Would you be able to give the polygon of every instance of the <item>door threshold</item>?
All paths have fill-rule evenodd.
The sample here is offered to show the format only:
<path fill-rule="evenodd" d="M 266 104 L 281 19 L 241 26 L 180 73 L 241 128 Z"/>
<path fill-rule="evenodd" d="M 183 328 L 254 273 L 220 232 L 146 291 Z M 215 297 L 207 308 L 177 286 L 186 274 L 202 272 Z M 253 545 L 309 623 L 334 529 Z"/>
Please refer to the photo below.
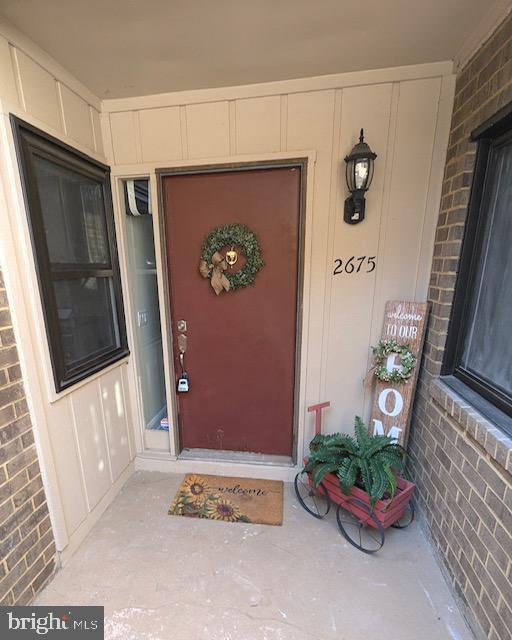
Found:
<path fill-rule="evenodd" d="M 183 449 L 179 455 L 177 460 L 192 460 L 199 461 L 245 463 L 258 465 L 275 466 L 286 466 L 293 467 L 294 463 L 291 456 L 247 452 L 242 451 L 216 450 L 197 448 Z"/>

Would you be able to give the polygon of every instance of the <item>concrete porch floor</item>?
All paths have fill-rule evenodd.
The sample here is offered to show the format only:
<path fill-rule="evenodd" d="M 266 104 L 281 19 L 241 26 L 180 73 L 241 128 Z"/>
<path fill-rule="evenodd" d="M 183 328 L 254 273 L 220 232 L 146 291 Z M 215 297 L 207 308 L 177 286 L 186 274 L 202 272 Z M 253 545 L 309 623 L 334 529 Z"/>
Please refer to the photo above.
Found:
<path fill-rule="evenodd" d="M 283 527 L 219 522 L 167 516 L 167 508 L 183 477 L 153 472 L 136 472 L 72 558 L 37 599 L 36 605 L 105 605 L 105 638 L 111 640 L 342 640 L 469 640 L 473 637 L 460 614 L 417 522 L 404 531 L 388 530 L 384 547 L 375 556 L 366 556 L 349 545 L 339 534 L 332 512 L 324 522 L 313 519 L 296 501 L 292 484 L 285 484 L 285 511 Z"/>

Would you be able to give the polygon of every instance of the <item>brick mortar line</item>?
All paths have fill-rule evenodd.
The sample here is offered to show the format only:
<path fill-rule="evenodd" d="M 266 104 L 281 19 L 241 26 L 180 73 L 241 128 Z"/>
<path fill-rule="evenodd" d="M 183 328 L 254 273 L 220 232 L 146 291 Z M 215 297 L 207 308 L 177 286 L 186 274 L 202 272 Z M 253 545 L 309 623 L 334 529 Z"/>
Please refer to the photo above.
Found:
<path fill-rule="evenodd" d="M 55 547 L 55 543 L 53 539 L 52 537 L 52 539 L 48 544 L 35 558 L 29 566 L 27 561 L 27 564 L 28 568 L 29 568 L 35 564 L 41 557 L 43 557 L 50 547 Z M 28 550 L 25 556 L 37 545 L 37 543 L 43 539 L 43 536 L 41 536 L 38 541 L 34 544 L 32 548 Z M 46 563 L 46 565 L 50 563 L 51 561 L 50 559 L 50 561 Z"/>
<path fill-rule="evenodd" d="M 21 528 L 26 521 L 30 518 L 40 509 L 44 506 L 45 504 L 47 508 L 47 503 L 46 501 L 40 505 L 35 509 L 33 508 L 31 512 L 21 521 L 16 521 L 16 525 L 8 535 L 8 537 L 12 535 L 16 530 L 20 530 L 21 535 Z M 36 523 L 36 525 L 29 530 L 29 533 L 33 531 L 37 527 L 44 521 L 44 519 L 40 522 Z M 15 514 L 11 514 L 10 518 Z M 19 510 L 19 506 L 17 510 Z"/>
<path fill-rule="evenodd" d="M 429 544 L 433 552 L 433 555 L 447 585 L 450 591 L 453 595 L 461 611 L 466 622 L 472 630 L 478 633 L 478 629 L 475 631 L 475 623 L 479 625 L 478 618 L 469 605 L 469 604 L 461 594 L 453 590 L 453 585 L 455 581 L 454 577 L 452 578 L 451 570 L 445 555 L 439 547 L 436 539 L 431 532 L 426 515 L 423 509 L 419 508 L 418 519 L 419 525 Z M 484 637 L 479 633 L 479 639 Z"/>
<path fill-rule="evenodd" d="M 7 497 L 4 501 L 0 503 L 0 507 L 4 504 L 9 500 L 13 500 L 13 506 L 14 504 L 14 498 L 17 494 L 25 489 L 37 479 L 41 477 L 41 475 L 38 475 L 27 481 L 27 483 L 18 489 L 17 489 L 15 493 Z M 24 501 L 19 504 L 15 506 L 15 509 L 19 509 L 28 501 L 33 499 L 36 495 L 40 493 L 41 489 L 45 489 L 42 484 L 33 494 L 28 496 Z M 19 475 L 26 471 L 26 467 L 21 470 L 22 471 L 16 475 Z M 38 509 L 43 503 L 36 508 L 34 508 L 34 511 Z"/>
<path fill-rule="evenodd" d="M 449 415 L 451 419 L 456 420 L 459 424 L 461 429 L 470 436 L 501 466 L 509 473 L 507 469 L 498 461 L 493 457 L 494 451 L 489 449 L 492 445 L 495 450 L 498 442 L 505 442 L 510 452 L 512 449 L 512 439 L 498 429 L 469 403 L 462 398 L 454 391 L 445 387 L 444 383 L 438 377 L 430 383 L 429 393 L 436 405 Z M 480 431 L 484 431 L 483 442 L 472 435 L 472 429 L 470 422 L 474 422 L 476 426 L 474 429 L 476 435 Z M 464 425 L 454 416 L 456 406 L 459 419 L 464 421 Z M 448 408 L 447 403 L 451 403 L 453 411 Z M 487 446 L 487 440 L 493 441 Z"/>
<path fill-rule="evenodd" d="M 477 582 L 480 588 L 478 594 L 474 590 L 472 583 L 469 579 L 464 567 L 459 562 L 463 550 L 459 545 L 459 549 L 454 549 L 449 540 L 445 537 L 447 548 L 450 548 L 454 556 L 458 563 L 466 582 L 465 589 L 460 585 L 462 594 L 466 594 L 468 586 L 479 599 L 483 590 L 489 598 L 490 597 L 488 592 L 481 581 Z M 427 537 L 436 550 L 436 554 L 443 564 L 449 576 L 451 575 L 451 572 L 446 553 L 441 550 L 437 539 L 432 536 L 429 528 L 422 524 L 422 529 L 427 533 Z M 463 530 L 459 529 L 461 534 L 471 547 L 473 552 L 472 560 L 476 554 L 476 551 L 465 535 Z M 450 577 L 449 584 L 460 583 L 460 582 L 454 573 L 452 578 Z M 490 578 L 497 591 L 501 594 L 499 587 L 495 584 L 491 574 L 488 571 L 487 574 Z M 420 511 L 420 523 L 425 517 L 423 512 L 424 510 L 421 506 Z M 469 603 L 465 603 L 464 608 L 471 610 Z M 442 523 L 435 522 L 440 530 Z M 496 631 L 496 629 L 489 619 L 490 626 Z M 501 620 L 503 619 L 498 610 L 497 612 Z M 500 602 L 502 595 L 497 602 Z M 485 569 L 484 563 L 482 563 Z"/>
<path fill-rule="evenodd" d="M 457 532 L 462 535 L 463 539 L 467 541 L 472 552 L 470 564 L 471 568 L 475 557 L 479 559 L 478 551 L 467 537 L 463 528 L 466 522 L 471 529 L 474 530 L 469 520 L 465 517 L 461 524 L 457 519 L 452 510 L 450 505 L 439 491 L 435 485 L 432 485 L 434 494 L 430 493 L 431 499 L 434 503 L 441 501 L 450 515 L 452 519 L 451 525 L 449 525 L 446 517 L 439 511 L 438 515 L 431 509 L 430 514 L 445 541 L 447 548 L 451 549 L 456 561 L 460 560 L 462 550 L 460 545 L 456 542 L 458 548 L 455 548 L 450 539 L 443 535 L 443 530 L 446 526 L 453 533 Z M 497 567 L 500 575 L 506 581 L 506 576 L 494 560 L 492 552 L 488 551 L 482 563 L 492 584 L 496 589 L 498 593 L 502 593 L 500 589 L 487 566 L 488 558 L 492 558 L 494 563 Z M 472 447 L 479 459 L 487 459 L 486 453 L 480 453 L 479 449 L 480 445 L 475 441 L 477 447 Z M 435 409 L 439 417 L 448 417 L 449 415 L 443 407 L 439 405 L 440 410 Z M 481 580 L 478 581 L 479 595 L 483 590 L 489 598 L 488 590 L 484 586 Z M 472 588 L 472 582 L 465 571 L 463 566 L 460 566 L 462 572 L 468 585 Z M 461 425 L 457 425 L 459 429 L 455 427 L 456 421 L 451 420 L 450 425 L 454 431 L 459 431 Z M 421 501 L 421 512 L 428 507 L 423 499 Z M 496 608 L 496 612 L 500 620 L 504 623 L 503 617 Z M 436 547 L 440 549 L 438 538 L 433 537 L 436 543 Z M 448 558 L 444 558 L 443 560 L 449 568 L 450 566 Z M 457 487 L 457 496 L 461 495 L 464 497 L 460 489 Z M 428 457 L 428 451 L 422 451 L 426 460 Z M 475 491 L 471 482 L 468 482 L 471 491 Z M 423 464 L 419 465 L 426 474 L 426 470 Z M 489 484 L 483 479 L 487 488 L 486 491 L 489 490 Z M 496 541 L 500 549 L 503 549 L 502 545 Z M 441 484 L 448 490 L 441 478 Z M 417 457 L 413 455 L 414 462 L 417 462 Z M 426 427 L 421 420 L 421 422 L 422 429 Z M 453 580 L 459 582 L 454 574 Z M 496 626 L 489 624 L 496 631 Z M 427 474 L 428 481 L 431 482 L 430 478 Z M 449 572 L 453 573 L 453 569 L 449 569 Z M 420 478 L 420 483 L 425 484 Z M 440 522 L 436 516 L 437 515 L 440 517 Z M 428 450 L 432 451 L 431 447 L 428 447 Z M 476 516 L 479 513 L 475 510 Z M 427 418 L 431 417 L 427 413 Z M 478 492 L 475 492 L 478 498 Z M 506 554 L 506 550 L 502 551 Z M 500 598 L 497 602 L 501 602 Z M 457 434 L 457 438 L 460 434 L 460 433 Z M 467 606 L 470 606 L 468 602 Z"/>
<path fill-rule="evenodd" d="M 485 562 L 480 561 L 484 569 L 492 584 L 500 595 L 500 599 L 503 596 L 502 591 L 495 581 L 493 575 L 487 568 L 487 563 L 489 558 L 492 558 L 496 565 L 497 565 L 497 569 L 505 581 L 509 580 L 506 574 L 496 562 L 493 555 L 489 551 L 485 561 Z M 479 580 L 480 585 L 482 590 L 492 599 L 492 595 L 485 589 L 485 585 Z"/>
<path fill-rule="evenodd" d="M 31 433 L 33 430 L 32 426 L 30 422 L 26 429 L 0 445 L 0 448 L 12 443 L 15 440 L 24 436 L 28 433 Z M 3 429 L 7 429 L 16 422 L 22 418 L 17 418 L 12 422 L 7 424 L 0 428 L 0 434 Z"/>
<path fill-rule="evenodd" d="M 34 565 L 36 564 L 43 554 L 38 555 L 29 565 L 26 557 L 33 547 L 30 548 L 18 561 L 7 573 L 0 581 L 0 598 L 5 597 L 11 591 L 14 597 L 14 590 L 16 586 L 27 574 Z M 1 594 L 2 584 L 8 579 L 9 575 L 13 573 L 19 565 L 24 563 L 25 571 L 23 572 L 3 595 Z M 44 562 L 44 565 L 41 571 L 30 581 L 29 585 L 31 585 L 36 578 L 52 563 L 52 558 L 48 562 Z M 47 549 L 54 541 L 45 548 Z M 40 536 L 38 540 L 39 540 L 43 537 Z M 4 562 L 6 562 L 5 558 Z"/>
<path fill-rule="evenodd" d="M 457 107 L 452 116 L 453 121 L 459 112 L 474 98 L 475 94 L 491 82 L 495 77 L 503 68 L 505 64 L 500 65 L 484 83 L 480 85 L 478 83 L 478 79 L 481 72 L 499 56 L 503 51 L 507 47 L 512 43 L 512 38 L 508 38 L 496 52 L 496 54 L 479 71 L 474 74 L 469 76 L 469 80 L 462 86 L 458 87 L 456 82 L 454 98 L 454 103 L 456 103 L 458 98 L 472 82 L 476 81 L 476 91 L 469 92 L 468 98 Z"/>
<path fill-rule="evenodd" d="M 447 509 L 454 518 L 454 521 L 457 521 L 456 515 L 453 511 L 450 506 L 435 485 L 433 485 L 436 496 L 440 497 Z M 496 518 L 496 522 L 500 523 L 505 531 L 507 531 L 507 528 L 502 518 L 490 506 L 486 504 L 486 508 L 487 507 L 491 513 Z M 484 500 L 484 496 L 481 496 L 478 491 L 475 487 L 473 483 L 465 476 L 467 482 L 471 489 L 480 500 L 485 504 Z M 465 495 L 461 492 L 460 488 L 457 488 L 457 496 L 461 495 L 464 499 L 475 512 L 478 516 L 478 511 L 471 504 L 470 499 L 465 497 Z M 449 492 L 449 488 L 443 480 L 442 476 L 436 473 L 434 473 L 436 478 L 443 486 L 447 492 Z M 427 445 L 427 449 L 432 453 L 431 457 L 437 459 L 435 452 L 432 448 Z M 507 554 L 507 550 L 503 548 L 502 544 L 498 540 L 496 542 L 504 553 Z M 480 476 L 485 484 L 487 488 L 492 491 L 492 489 L 490 489 L 488 484 L 482 476 Z M 479 475 L 481 473 L 471 465 L 474 471 Z M 464 520 L 469 522 L 468 523 L 472 526 L 465 514 L 464 515 Z M 486 528 L 489 532 L 489 533 L 493 538 L 493 532 L 489 531 L 487 527 Z M 458 525 L 461 531 L 463 531 L 462 525 Z M 442 512 L 440 516 L 443 521 L 444 518 Z M 483 522 L 480 522 L 479 527 L 483 525 L 484 526 Z M 429 473 L 428 477 L 430 480 L 431 476 Z M 434 519 L 436 514 L 433 514 Z M 439 527 L 441 523 L 438 522 Z M 459 472 L 463 473 L 460 469 Z M 479 531 L 477 529 L 477 534 Z M 427 458 L 427 455 L 424 457 Z M 473 545 L 470 546 L 473 548 Z M 482 458 L 485 456 L 481 456 Z"/>
<path fill-rule="evenodd" d="M 0 409 L 4 409 L 6 407 L 10 405 L 13 405 L 23 399 L 25 401 L 26 397 L 23 390 L 24 388 L 23 384 L 19 381 L 13 383 L 9 383 L 5 388 L 10 387 L 16 387 L 20 388 L 23 392 L 22 396 L 18 399 L 13 401 L 14 400 L 9 400 L 9 401 L 2 405 L 0 405 Z"/>

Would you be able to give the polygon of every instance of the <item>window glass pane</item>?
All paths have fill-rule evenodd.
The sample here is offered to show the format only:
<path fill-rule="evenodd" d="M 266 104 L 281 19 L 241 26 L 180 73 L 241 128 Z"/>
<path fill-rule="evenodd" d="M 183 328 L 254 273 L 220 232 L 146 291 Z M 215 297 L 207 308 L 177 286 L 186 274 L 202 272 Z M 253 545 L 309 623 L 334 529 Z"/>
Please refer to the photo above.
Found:
<path fill-rule="evenodd" d="M 102 184 L 71 169 L 65 168 L 36 154 L 34 158 L 34 168 L 36 173 L 40 204 L 42 209 L 43 223 L 50 260 L 53 266 L 62 266 L 66 264 L 79 265 L 94 263 L 109 264 L 110 261 Z"/>
<path fill-rule="evenodd" d="M 120 341 L 118 328 L 116 320 L 115 302 L 112 278 L 89 277 L 84 279 L 55 281 L 54 285 L 65 367 L 70 369 L 85 360 L 91 360 L 107 351 L 111 351 L 120 346 Z"/>
<path fill-rule="evenodd" d="M 107 167 L 63 145 L 13 116 L 12 120 L 18 143 L 17 150 L 26 197 L 28 214 L 39 281 L 39 287 L 47 332 L 56 390 L 59 392 L 128 354 L 119 266 L 115 241 L 113 216 L 109 182 L 110 176 Z"/>
<path fill-rule="evenodd" d="M 490 196 L 486 198 L 486 227 L 474 284 L 467 332 L 461 364 L 467 369 L 508 394 L 512 394 L 512 197 L 512 142 L 493 151 L 488 173 Z"/>
<path fill-rule="evenodd" d="M 154 270 L 156 266 L 155 249 L 153 237 L 153 229 L 152 216 L 140 216 L 137 220 L 140 230 L 139 241 L 136 247 L 135 257 L 137 269 L 146 270 Z"/>

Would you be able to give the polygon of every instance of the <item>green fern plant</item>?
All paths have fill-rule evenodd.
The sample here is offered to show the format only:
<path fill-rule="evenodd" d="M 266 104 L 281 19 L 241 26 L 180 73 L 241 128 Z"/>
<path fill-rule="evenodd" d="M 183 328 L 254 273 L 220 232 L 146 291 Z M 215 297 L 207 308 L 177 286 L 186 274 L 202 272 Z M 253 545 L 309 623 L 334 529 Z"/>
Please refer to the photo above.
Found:
<path fill-rule="evenodd" d="M 397 473 L 404 470 L 405 462 L 405 450 L 390 437 L 385 435 L 371 435 L 360 417 L 355 417 L 355 437 L 346 434 L 316 435 L 310 443 L 310 451 L 305 471 L 311 474 L 313 485 L 318 486 L 328 473 L 336 473 L 342 490 L 347 495 L 356 484 L 367 492 L 372 506 L 387 493 L 393 496 L 397 488 Z"/>

